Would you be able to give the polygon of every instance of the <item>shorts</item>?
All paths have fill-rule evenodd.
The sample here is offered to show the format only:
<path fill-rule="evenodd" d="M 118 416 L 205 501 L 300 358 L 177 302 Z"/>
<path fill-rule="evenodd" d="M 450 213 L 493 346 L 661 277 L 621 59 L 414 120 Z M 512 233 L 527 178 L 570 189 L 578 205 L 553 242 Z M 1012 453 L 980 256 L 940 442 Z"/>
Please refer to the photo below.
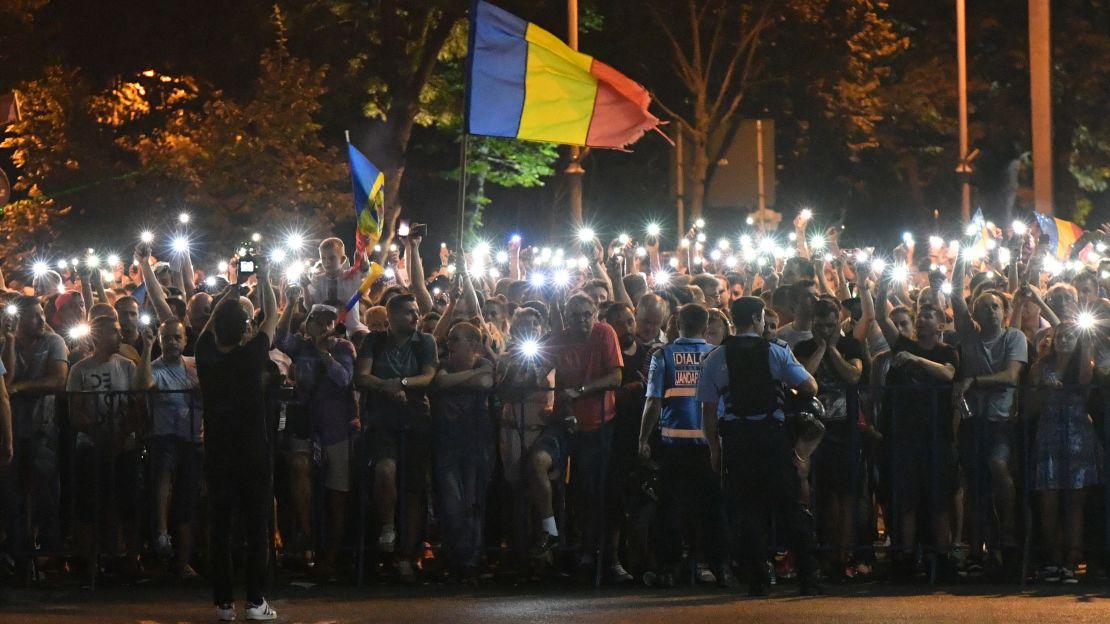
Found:
<path fill-rule="evenodd" d="M 310 455 L 313 459 L 313 463 L 324 469 L 324 487 L 330 490 L 338 492 L 349 492 L 351 482 L 351 451 L 356 439 L 345 439 L 322 447 L 312 439 L 298 437 L 290 431 L 286 431 L 284 446 L 284 453 L 287 459 L 294 455 Z"/>
<path fill-rule="evenodd" d="M 983 460 L 1003 463 L 1012 468 L 1012 462 L 1017 444 L 1017 436 L 1020 432 L 1016 422 L 1011 419 L 998 421 L 976 418 L 962 421 L 959 433 L 959 443 L 960 459 L 969 479 L 973 471 L 980 469 L 990 470 Z"/>
<path fill-rule="evenodd" d="M 549 472 L 549 479 L 559 479 L 563 474 L 567 458 L 570 454 L 570 435 L 562 423 L 546 425 L 532 446 L 529 452 L 545 451 L 552 460 L 552 466 Z"/>
<path fill-rule="evenodd" d="M 179 522 L 190 522 L 193 518 L 198 502 L 202 474 L 203 454 L 202 445 L 173 435 L 150 436 L 147 442 L 147 446 L 151 459 L 152 483 L 157 483 L 160 475 L 168 473 L 172 476 L 172 517 Z"/>
<path fill-rule="evenodd" d="M 393 460 L 397 465 L 399 486 L 402 482 L 406 491 L 410 493 L 419 493 L 425 491 L 429 479 L 431 464 L 431 434 L 422 432 L 401 430 L 373 425 L 367 430 L 367 447 L 371 463 L 375 464 L 383 460 Z"/>

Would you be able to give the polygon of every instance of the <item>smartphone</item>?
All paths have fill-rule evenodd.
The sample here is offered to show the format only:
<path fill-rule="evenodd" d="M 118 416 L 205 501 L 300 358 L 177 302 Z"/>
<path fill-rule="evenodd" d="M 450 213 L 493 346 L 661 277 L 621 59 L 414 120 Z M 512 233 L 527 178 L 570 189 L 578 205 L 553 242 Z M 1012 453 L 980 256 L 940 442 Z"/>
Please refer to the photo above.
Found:
<path fill-rule="evenodd" d="M 409 229 L 408 236 L 413 237 L 427 237 L 427 224 L 414 224 Z"/>
<path fill-rule="evenodd" d="M 239 259 L 237 266 L 237 273 L 240 283 L 248 277 L 256 272 L 256 265 L 254 257 L 249 253 Z"/>

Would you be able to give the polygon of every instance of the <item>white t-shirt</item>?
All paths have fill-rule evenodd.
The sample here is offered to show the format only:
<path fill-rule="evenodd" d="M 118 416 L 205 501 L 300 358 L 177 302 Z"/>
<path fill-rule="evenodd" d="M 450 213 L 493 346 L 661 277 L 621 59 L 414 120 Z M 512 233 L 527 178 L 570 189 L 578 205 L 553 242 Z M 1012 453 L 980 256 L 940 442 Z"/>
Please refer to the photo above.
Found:
<path fill-rule="evenodd" d="M 134 363 L 119 354 L 113 354 L 107 362 L 99 362 L 91 357 L 87 357 L 74 365 L 70 370 L 66 386 L 67 391 L 95 392 L 102 393 L 94 396 L 92 403 L 95 413 L 91 415 L 102 427 L 120 426 L 125 412 L 133 398 L 126 395 L 111 393 L 131 391 L 136 368 Z M 83 432 L 77 434 L 77 446 L 93 445 L 93 439 Z"/>
<path fill-rule="evenodd" d="M 335 277 L 329 277 L 322 272 L 317 274 L 312 277 L 308 286 L 308 291 L 314 304 L 323 304 L 332 305 L 341 310 L 345 307 L 349 299 L 357 292 L 369 269 L 368 265 L 364 264 L 361 268 L 352 275 L 348 275 L 350 267 L 345 264 Z M 349 336 L 357 332 L 368 330 L 361 320 L 360 305 L 357 301 L 344 321 Z"/>

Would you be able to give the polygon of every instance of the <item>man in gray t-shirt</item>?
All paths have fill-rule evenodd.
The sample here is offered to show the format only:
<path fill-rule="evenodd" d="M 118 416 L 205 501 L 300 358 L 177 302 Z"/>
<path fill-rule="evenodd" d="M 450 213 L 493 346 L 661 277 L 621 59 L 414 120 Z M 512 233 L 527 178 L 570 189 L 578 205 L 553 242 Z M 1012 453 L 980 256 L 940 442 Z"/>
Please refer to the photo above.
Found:
<path fill-rule="evenodd" d="M 982 552 L 981 546 L 990 531 L 981 520 L 997 516 L 999 542 L 988 546 L 1001 546 L 1004 555 L 1017 556 L 1015 532 L 1015 491 L 1011 465 L 1011 458 L 1017 433 L 1011 415 L 1014 405 L 1015 390 L 1023 367 L 1028 362 L 1028 349 L 1024 334 L 1019 330 L 1005 327 L 1004 319 L 1008 318 L 1007 300 L 1003 294 L 994 290 L 984 290 L 976 297 L 970 311 L 963 296 L 952 296 L 952 303 L 961 356 L 960 380 L 954 386 L 954 404 L 966 397 L 972 422 L 961 423 L 959 432 L 960 458 L 970 504 L 966 507 L 972 514 L 964 526 L 968 529 L 967 542 L 971 544 L 972 552 Z M 963 286 L 966 261 L 961 258 L 954 269 L 952 283 Z M 979 484 L 990 483 L 994 509 L 992 513 Z"/>

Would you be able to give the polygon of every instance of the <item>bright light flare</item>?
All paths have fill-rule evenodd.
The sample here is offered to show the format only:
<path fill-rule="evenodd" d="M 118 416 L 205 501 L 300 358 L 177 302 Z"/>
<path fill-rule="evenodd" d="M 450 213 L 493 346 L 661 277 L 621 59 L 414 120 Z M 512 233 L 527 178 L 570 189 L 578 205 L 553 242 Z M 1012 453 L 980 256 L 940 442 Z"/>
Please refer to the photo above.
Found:
<path fill-rule="evenodd" d="M 661 228 L 659 224 L 655 223 L 649 223 L 646 227 L 646 232 L 648 236 L 653 237 L 658 237 L 661 232 Z"/>
<path fill-rule="evenodd" d="M 410 232 L 410 228 L 409 224 L 405 223 L 401 223 L 398 227 L 397 232 L 398 236 L 404 237 L 408 236 Z"/>
<path fill-rule="evenodd" d="M 593 229 L 588 227 L 583 227 L 578 230 L 577 235 L 578 240 L 583 243 L 592 241 L 595 237 L 595 233 Z"/>
<path fill-rule="evenodd" d="M 646 257 L 647 255 L 647 251 L 645 247 L 638 247 L 635 252 L 637 257 Z"/>
<path fill-rule="evenodd" d="M 535 272 L 530 275 L 529 280 L 530 284 L 535 288 L 543 288 L 546 283 L 546 277 L 543 273 L 539 272 Z"/>
<path fill-rule="evenodd" d="M 216 277 L 212 276 L 207 276 L 204 281 L 205 285 L 209 288 L 213 288 L 217 285 L 217 281 Z"/>
<path fill-rule="evenodd" d="M 804 208 L 799 212 L 799 216 L 802 221 L 807 222 L 812 219 L 813 215 L 813 211 L 808 208 Z"/>
<path fill-rule="evenodd" d="M 570 283 L 570 273 L 565 269 L 560 269 L 553 272 L 552 281 L 555 286 L 561 288 L 566 288 Z"/>
<path fill-rule="evenodd" d="M 944 241 L 942 237 L 933 235 L 929 237 L 929 242 L 930 248 L 934 249 L 938 249 L 944 246 Z"/>
<path fill-rule="evenodd" d="M 529 338 L 522 341 L 520 347 L 520 352 L 525 358 L 534 359 L 538 357 L 540 353 L 540 345 L 538 340 L 534 338 Z"/>
<path fill-rule="evenodd" d="M 293 262 L 287 266 L 284 274 L 287 282 L 295 282 L 300 280 L 304 270 L 304 265 L 299 262 Z"/>
<path fill-rule="evenodd" d="M 228 262 L 224 261 L 220 261 L 217 266 L 218 273 L 227 273 L 229 266 Z"/>
<path fill-rule="evenodd" d="M 705 228 L 706 224 L 705 220 L 702 218 L 698 218 L 695 222 L 695 224 L 694 224 L 696 228 L 701 229 Z"/>
<path fill-rule="evenodd" d="M 46 274 L 50 269 L 48 264 L 44 261 L 35 261 L 32 266 L 32 272 L 35 277 L 40 277 Z"/>
<path fill-rule="evenodd" d="M 668 263 L 671 268 L 678 268 L 678 267 L 680 263 L 678 259 L 678 258 L 673 257 L 671 258 L 670 258 Z"/>
<path fill-rule="evenodd" d="M 822 235 L 816 235 L 811 237 L 809 245 L 811 249 L 819 251 L 826 248 L 826 238 Z"/>
<path fill-rule="evenodd" d="M 628 244 L 631 239 L 629 235 L 625 233 L 621 233 L 618 237 L 618 241 L 622 246 Z"/>
<path fill-rule="evenodd" d="M 5 309 L 6 313 L 11 316 L 15 316 L 18 315 L 19 309 L 16 304 L 8 304 Z"/>
<path fill-rule="evenodd" d="M 292 250 L 300 250 L 304 245 L 305 239 L 303 235 L 299 233 L 291 233 L 286 239 L 286 246 Z"/>
<path fill-rule="evenodd" d="M 172 248 L 175 253 L 185 253 L 189 251 L 189 243 L 188 239 L 183 236 L 178 236 L 173 239 L 172 244 Z"/>
<path fill-rule="evenodd" d="M 91 255 L 86 256 L 85 262 L 85 266 L 89 268 L 97 268 L 100 264 L 100 258 L 93 254 L 89 254 Z"/>
<path fill-rule="evenodd" d="M 107 262 L 110 267 L 115 267 L 121 265 L 121 260 L 118 254 L 109 254 L 107 257 Z"/>
<path fill-rule="evenodd" d="M 1027 224 L 1023 221 L 1019 220 L 1015 220 L 1011 225 L 1011 229 L 1016 236 L 1023 236 L 1027 233 L 1028 229 Z"/>
<path fill-rule="evenodd" d="M 941 284 L 941 292 L 946 295 L 951 295 L 953 290 L 952 284 L 950 282 L 946 281 Z"/>
<path fill-rule="evenodd" d="M 481 258 L 488 257 L 491 252 L 491 248 L 489 242 L 482 241 L 477 243 L 472 250 L 472 253 L 475 258 Z"/>
<path fill-rule="evenodd" d="M 1098 323 L 1097 319 L 1094 314 L 1088 311 L 1079 312 L 1076 323 L 1079 328 L 1084 331 L 1091 331 L 1095 329 Z"/>
<path fill-rule="evenodd" d="M 668 271 L 659 271 L 653 274 L 654 278 L 654 282 L 656 287 L 666 287 L 670 283 L 671 277 L 671 273 Z"/>
<path fill-rule="evenodd" d="M 140 235 L 141 242 L 148 244 L 152 243 L 154 239 L 154 234 L 149 231 L 143 231 Z"/>
<path fill-rule="evenodd" d="M 395 271 L 392 267 L 388 267 L 384 269 L 383 276 L 388 280 L 394 279 L 396 275 Z"/>
<path fill-rule="evenodd" d="M 966 227 L 964 232 L 966 236 L 970 237 L 976 235 L 980 230 L 980 226 L 978 224 L 972 223 Z"/>
<path fill-rule="evenodd" d="M 914 239 L 913 234 L 907 231 L 902 234 L 902 239 L 904 244 L 908 246 L 914 244 Z"/>
<path fill-rule="evenodd" d="M 498 251 L 496 255 L 496 261 L 500 264 L 506 264 L 509 260 L 509 256 L 508 252 L 504 251 Z"/>
<path fill-rule="evenodd" d="M 86 323 L 81 323 L 71 327 L 68 333 L 71 340 L 78 340 L 86 338 L 90 332 L 90 326 Z"/>
<path fill-rule="evenodd" d="M 892 267 L 891 272 L 891 279 L 897 283 L 905 283 L 908 281 L 910 273 L 908 266 L 904 264 L 899 264 Z"/>
<path fill-rule="evenodd" d="M 181 212 L 178 216 L 178 221 L 182 224 L 188 224 L 191 220 L 191 216 L 186 212 Z"/>
<path fill-rule="evenodd" d="M 284 262 L 287 256 L 287 251 L 283 248 L 276 248 L 271 251 L 270 256 L 272 262 L 276 263 L 280 263 Z"/>
<path fill-rule="evenodd" d="M 153 320 L 150 315 L 145 313 L 140 315 L 139 321 L 140 325 L 145 326 L 149 326 Z"/>
<path fill-rule="evenodd" d="M 251 241 L 257 243 L 261 241 L 262 240 L 262 236 L 259 232 L 254 232 L 251 236 Z"/>

